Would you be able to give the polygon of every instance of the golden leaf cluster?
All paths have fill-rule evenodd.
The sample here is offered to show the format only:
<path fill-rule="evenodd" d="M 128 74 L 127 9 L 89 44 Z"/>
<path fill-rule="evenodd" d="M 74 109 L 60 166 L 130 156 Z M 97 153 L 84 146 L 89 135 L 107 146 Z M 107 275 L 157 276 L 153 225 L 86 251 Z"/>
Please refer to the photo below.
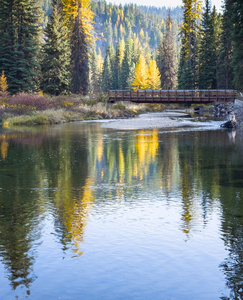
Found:
<path fill-rule="evenodd" d="M 161 84 L 160 79 L 160 73 L 155 60 L 153 59 L 149 60 L 149 65 L 147 65 L 145 57 L 142 55 L 140 55 L 138 62 L 136 65 L 134 75 L 134 79 L 132 83 L 133 89 L 136 91 L 140 89 L 159 89 Z"/>

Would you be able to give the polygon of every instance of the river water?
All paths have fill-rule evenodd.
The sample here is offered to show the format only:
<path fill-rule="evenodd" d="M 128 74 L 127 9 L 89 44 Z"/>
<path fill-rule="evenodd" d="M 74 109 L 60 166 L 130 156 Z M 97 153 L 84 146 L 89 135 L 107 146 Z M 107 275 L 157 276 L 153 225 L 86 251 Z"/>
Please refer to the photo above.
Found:
<path fill-rule="evenodd" d="M 214 299 L 243 299 L 243 139 L 237 134 L 221 130 L 174 130 L 164 131 L 160 129 L 126 131 L 101 128 L 99 122 L 77 123 L 32 128 L 0 129 L 0 299 L 147 299 L 180 299 L 201 300 Z"/>

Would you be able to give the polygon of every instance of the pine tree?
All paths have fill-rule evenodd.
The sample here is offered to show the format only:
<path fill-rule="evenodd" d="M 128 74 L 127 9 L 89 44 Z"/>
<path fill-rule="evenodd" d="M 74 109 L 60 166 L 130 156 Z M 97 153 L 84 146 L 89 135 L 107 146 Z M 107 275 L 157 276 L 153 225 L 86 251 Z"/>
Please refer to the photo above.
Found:
<path fill-rule="evenodd" d="M 71 39 L 71 74 L 72 92 L 76 94 L 80 94 L 87 95 L 88 91 L 89 79 L 89 67 L 88 46 L 85 40 L 85 36 L 81 18 L 81 12 L 79 9 L 79 12 L 75 19 Z"/>
<path fill-rule="evenodd" d="M 91 47 L 93 40 L 93 18 L 94 14 L 91 10 L 90 4 L 90 0 L 62 0 L 65 19 L 72 31 L 71 38 L 71 84 L 73 93 L 81 93 L 85 96 L 88 92 L 89 80 L 89 51 Z"/>
<path fill-rule="evenodd" d="M 175 45 L 174 30 L 174 26 L 169 10 L 169 14 L 166 20 L 166 28 L 163 40 L 159 45 L 157 58 L 159 70 L 160 70 L 161 78 L 161 83 L 162 89 L 175 89 L 177 83 L 177 79 L 176 77 L 177 73 L 176 54 Z"/>
<path fill-rule="evenodd" d="M 197 22 L 201 19 L 201 0 L 183 0 L 184 6 L 183 5 L 184 11 L 183 17 L 182 34 L 182 45 L 180 57 L 180 62 L 179 66 L 178 79 L 179 87 L 183 89 L 195 89 L 197 85 L 198 67 L 198 46 L 197 42 L 198 32 L 198 26 Z"/>
<path fill-rule="evenodd" d="M 198 84 L 200 89 L 217 89 L 217 61 L 219 53 L 219 32 L 220 18 L 217 14 L 215 5 L 212 12 L 211 11 L 209 0 L 205 0 L 205 11 L 203 15 L 202 26 L 202 33 L 200 45 L 199 56 L 200 63 L 199 66 L 199 80 Z"/>
<path fill-rule="evenodd" d="M 102 87 L 103 91 L 107 91 L 111 89 L 113 89 L 113 77 L 112 66 L 114 66 L 114 49 L 112 44 L 110 44 L 107 49 L 104 64 L 103 76 L 102 83 Z"/>
<path fill-rule="evenodd" d="M 231 21 L 231 14 L 230 9 L 231 5 L 229 0 L 226 0 L 225 2 L 223 14 L 222 19 L 222 31 L 220 39 L 220 46 L 219 53 L 217 71 L 218 69 L 217 76 L 218 88 L 225 89 L 229 89 L 233 87 L 233 71 L 232 66 L 233 48 L 232 35 L 233 29 L 233 25 Z"/>
<path fill-rule="evenodd" d="M 233 42 L 233 48 L 234 48 L 232 64 L 233 68 L 233 82 L 235 89 L 242 90 L 243 90 L 243 4 L 242 0 L 231 0 L 231 12 L 232 14 L 233 32 L 232 38 Z"/>
<path fill-rule="evenodd" d="M 43 52 L 42 71 L 42 75 L 41 88 L 44 92 L 55 95 L 59 95 L 61 93 L 70 89 L 70 55 L 71 53 L 67 27 L 65 26 L 63 21 L 61 7 L 55 5 L 46 28 L 45 32 L 47 40 L 43 48 Z"/>
<path fill-rule="evenodd" d="M 135 67 L 134 47 L 134 44 L 132 39 L 128 39 L 130 40 L 127 40 L 125 46 L 124 59 L 123 59 L 121 68 L 120 87 L 122 89 L 130 89 L 131 87 L 131 82 L 133 78 L 133 75 Z"/>
<path fill-rule="evenodd" d="M 36 79 L 38 65 L 36 59 L 36 55 L 38 47 L 37 40 L 37 36 L 39 31 L 38 18 L 35 12 L 37 8 L 34 0 L 22 0 L 21 2 L 17 0 L 1 0 L 0 5 L 0 69 L 5 71 L 5 73 L 8 79 L 9 91 L 12 93 L 16 93 L 22 91 L 33 91 L 36 87 Z"/>
<path fill-rule="evenodd" d="M 95 49 L 91 54 L 90 65 L 90 92 L 93 93 L 97 93 L 101 92 L 102 81 L 103 65 L 103 61 L 101 53 L 99 48 L 99 52 L 97 56 Z"/>
<path fill-rule="evenodd" d="M 139 90 L 140 89 L 147 89 L 148 87 L 148 69 L 145 58 L 143 55 L 140 55 L 138 62 L 136 65 L 134 73 L 134 79 L 132 83 L 132 86 L 135 91 Z"/>
<path fill-rule="evenodd" d="M 161 85 L 160 76 L 161 76 L 158 68 L 157 65 L 156 61 L 153 59 L 149 61 L 148 74 L 148 89 L 160 89 Z"/>
<path fill-rule="evenodd" d="M 114 61 L 113 76 L 113 85 L 114 89 L 120 89 L 121 83 L 121 70 L 122 64 L 124 57 L 125 48 L 125 44 L 124 40 L 121 40 L 117 46 L 116 53 Z"/>

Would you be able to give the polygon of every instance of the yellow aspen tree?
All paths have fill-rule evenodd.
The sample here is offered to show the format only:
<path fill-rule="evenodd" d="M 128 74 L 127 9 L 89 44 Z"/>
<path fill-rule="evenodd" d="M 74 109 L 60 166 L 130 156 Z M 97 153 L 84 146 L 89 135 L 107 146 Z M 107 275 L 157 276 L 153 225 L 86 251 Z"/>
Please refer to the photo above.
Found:
<path fill-rule="evenodd" d="M 0 91 L 4 93 L 6 92 L 8 88 L 7 79 L 4 73 L 4 71 L 2 71 L 2 74 L 0 78 Z"/>
<path fill-rule="evenodd" d="M 97 56 L 97 71 L 98 69 L 97 80 L 99 82 L 97 82 L 99 89 L 101 89 L 102 81 L 102 77 L 104 66 L 104 60 L 103 60 L 101 52 L 99 52 Z"/>
<path fill-rule="evenodd" d="M 140 35 L 141 41 L 144 41 L 145 37 L 145 35 L 143 29 L 140 30 Z"/>
<path fill-rule="evenodd" d="M 160 77 L 161 77 L 156 61 L 153 59 L 149 61 L 148 74 L 148 88 L 151 89 L 160 89 L 161 85 Z"/>
<path fill-rule="evenodd" d="M 124 11 L 122 9 L 120 12 L 121 17 L 121 21 L 124 21 Z"/>
<path fill-rule="evenodd" d="M 124 32 L 122 22 L 119 27 L 120 35 L 123 36 Z"/>
<path fill-rule="evenodd" d="M 92 44 L 94 40 L 94 23 L 93 19 L 95 14 L 91 11 L 91 7 L 90 0 L 62 0 L 63 7 L 64 17 L 68 26 L 69 26 L 71 29 L 77 16 L 79 16 L 80 17 L 85 36 L 85 39 L 88 44 Z"/>
<path fill-rule="evenodd" d="M 148 86 L 148 68 L 146 62 L 146 61 L 143 55 L 140 55 L 138 62 L 135 67 L 134 75 L 134 79 L 132 83 L 132 86 L 135 91 L 139 90 L 140 89 L 146 89 Z"/>
<path fill-rule="evenodd" d="M 125 41 L 122 39 L 119 44 L 118 46 L 119 48 L 119 67 L 121 67 L 123 59 L 124 59 L 125 49 Z"/>
<path fill-rule="evenodd" d="M 102 55 L 100 52 L 97 56 L 97 63 L 99 74 L 102 74 L 103 73 L 104 61 L 102 57 Z"/>
<path fill-rule="evenodd" d="M 120 22 L 120 15 L 118 13 L 117 18 L 116 25 L 118 28 L 118 26 Z"/>

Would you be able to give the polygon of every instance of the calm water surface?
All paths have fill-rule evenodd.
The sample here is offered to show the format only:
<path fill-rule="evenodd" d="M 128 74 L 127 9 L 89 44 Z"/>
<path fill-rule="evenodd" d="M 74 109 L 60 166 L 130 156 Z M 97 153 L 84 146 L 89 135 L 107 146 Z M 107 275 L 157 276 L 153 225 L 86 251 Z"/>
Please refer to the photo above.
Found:
<path fill-rule="evenodd" d="M 158 130 L 118 131 L 101 129 L 99 123 L 77 123 L 34 128 L 4 129 L 0 132 L 0 299 L 155 299 L 243 299 L 243 138 L 222 130 L 176 132 L 165 132 Z"/>

